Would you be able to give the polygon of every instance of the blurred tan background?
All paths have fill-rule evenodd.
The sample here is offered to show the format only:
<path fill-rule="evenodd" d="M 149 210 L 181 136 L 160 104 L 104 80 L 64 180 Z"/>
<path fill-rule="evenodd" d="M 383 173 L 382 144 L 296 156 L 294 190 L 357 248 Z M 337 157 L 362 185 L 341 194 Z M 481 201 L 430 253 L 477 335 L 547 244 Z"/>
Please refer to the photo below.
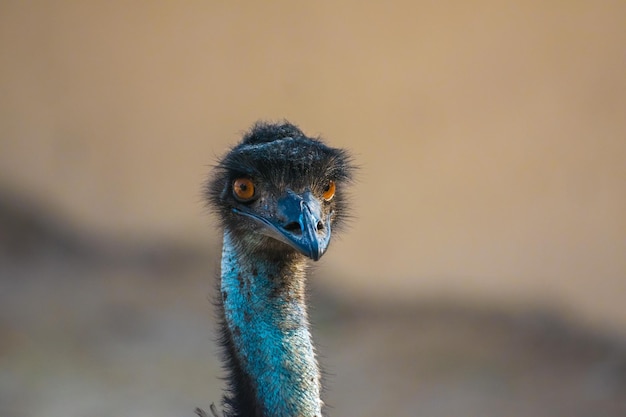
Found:
<path fill-rule="evenodd" d="M 85 288 L 80 297 L 98 297 L 107 312 L 107 293 L 131 309 L 158 304 L 196 305 L 193 332 L 203 332 L 201 346 L 189 347 L 201 357 L 214 357 L 208 301 L 220 238 L 202 201 L 201 188 L 214 161 L 257 119 L 290 120 L 311 135 L 321 135 L 332 145 L 351 149 L 361 169 L 352 193 L 355 220 L 315 270 L 315 287 L 336 305 L 417 306 L 460 305 L 463 312 L 547 313 L 586 333 L 622 343 L 626 337 L 626 3 L 605 1 L 505 2 L 403 2 L 371 4 L 360 2 L 139 2 L 3 1 L 0 5 L 0 198 L 5 206 L 5 266 L 3 270 L 5 341 L 3 396 L 12 415 L 30 415 L 16 391 L 44 393 L 60 370 L 76 361 L 59 353 L 67 362 L 34 385 L 15 385 L 16 353 L 25 343 L 16 318 L 48 298 Z M 219 375 L 187 365 L 197 372 L 193 402 L 178 415 L 219 400 Z M 339 415 L 385 415 L 415 415 L 415 407 L 395 408 L 387 403 L 365 404 L 359 413 L 334 397 Z M 602 366 L 620 370 L 616 396 L 609 398 L 623 410 L 626 375 L 620 351 Z M 65 408 L 46 409 L 46 394 L 39 394 L 38 415 L 109 415 L 96 412 Z M 71 256 L 54 248 L 47 257 L 30 247 L 44 244 L 51 233 L 50 245 L 73 247 Z M 107 264 L 126 257 L 141 257 L 141 268 L 122 262 L 111 278 Z M 542 416 L 539 408 L 492 414 Z M 162 345 L 164 358 L 186 335 Z M 103 278 L 105 283 L 68 278 L 74 274 Z M 332 337 L 328 336 L 325 357 L 334 358 Z M 132 415 L 170 415 L 147 408 Z M 454 415 L 435 407 L 424 415 Z M 60 323 L 71 322 L 77 313 L 72 308 Z M 406 401 L 414 399 L 413 390 L 405 388 Z M 421 334 L 405 327 L 397 334 Z M 162 293 L 149 278 L 156 274 Z M 71 282 L 58 286 L 50 277 Z M 22 357 L 23 365 L 33 364 L 31 357 Z M 80 250 L 95 243 L 94 253 Z M 206 384 L 217 384 L 208 397 Z M 479 317 L 470 328 L 481 328 Z"/>

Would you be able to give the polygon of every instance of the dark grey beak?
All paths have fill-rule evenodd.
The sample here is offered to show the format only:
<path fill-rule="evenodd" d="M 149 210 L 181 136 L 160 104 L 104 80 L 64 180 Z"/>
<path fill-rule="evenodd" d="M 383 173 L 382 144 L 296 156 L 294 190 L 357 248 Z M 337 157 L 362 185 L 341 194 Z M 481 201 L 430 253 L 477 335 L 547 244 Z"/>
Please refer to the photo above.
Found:
<path fill-rule="evenodd" d="M 244 209 L 233 209 L 236 213 L 245 215 L 259 222 L 263 227 L 262 233 L 288 245 L 315 261 L 319 260 L 328 247 L 331 235 L 330 222 L 330 214 L 323 220 L 322 215 L 322 210 L 319 200 L 308 191 L 300 195 L 288 190 L 286 194 L 278 200 L 277 215 L 275 220 L 267 219 Z"/>

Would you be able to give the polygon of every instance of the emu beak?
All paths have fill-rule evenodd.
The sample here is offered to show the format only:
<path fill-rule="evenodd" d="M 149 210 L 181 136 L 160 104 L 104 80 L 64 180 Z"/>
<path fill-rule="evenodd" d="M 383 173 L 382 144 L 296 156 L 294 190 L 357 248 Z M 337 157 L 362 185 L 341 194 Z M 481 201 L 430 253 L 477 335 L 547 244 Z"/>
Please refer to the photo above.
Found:
<path fill-rule="evenodd" d="M 329 244 L 331 235 L 330 220 L 330 213 L 323 219 L 322 208 L 319 201 L 309 190 L 300 195 L 288 190 L 286 194 L 278 200 L 276 220 L 271 220 L 244 209 L 233 209 L 236 213 L 248 216 L 260 223 L 262 227 L 261 233 L 287 244 L 299 252 L 315 261 L 319 260 L 326 250 Z"/>
<path fill-rule="evenodd" d="M 322 219 L 322 210 L 320 202 L 308 191 L 300 195 L 287 191 L 286 195 L 278 201 L 278 214 L 283 223 L 276 228 L 281 237 L 279 239 L 315 261 L 319 260 L 326 250 L 330 240 L 330 216 L 326 219 Z"/>

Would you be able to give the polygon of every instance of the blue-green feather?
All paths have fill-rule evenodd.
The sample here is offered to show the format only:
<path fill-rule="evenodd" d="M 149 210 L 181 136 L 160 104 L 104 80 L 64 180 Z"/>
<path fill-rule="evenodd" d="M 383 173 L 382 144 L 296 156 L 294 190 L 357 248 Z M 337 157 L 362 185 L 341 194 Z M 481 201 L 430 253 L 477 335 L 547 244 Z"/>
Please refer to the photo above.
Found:
<path fill-rule="evenodd" d="M 236 358 L 252 387 L 256 401 L 264 414 L 278 417 L 299 416 L 306 417 L 321 416 L 320 376 L 310 335 L 304 298 L 304 261 L 293 260 L 278 264 L 262 259 L 255 260 L 242 255 L 226 230 L 224 237 L 222 260 L 221 290 L 225 324 Z"/>

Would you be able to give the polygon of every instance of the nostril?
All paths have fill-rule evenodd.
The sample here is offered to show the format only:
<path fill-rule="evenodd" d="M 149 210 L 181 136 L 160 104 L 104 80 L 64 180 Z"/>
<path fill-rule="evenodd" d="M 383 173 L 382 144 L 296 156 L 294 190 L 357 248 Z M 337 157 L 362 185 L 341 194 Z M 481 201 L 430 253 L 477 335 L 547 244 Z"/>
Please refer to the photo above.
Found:
<path fill-rule="evenodd" d="M 298 234 L 302 233 L 301 227 L 299 223 L 297 222 L 291 222 L 284 226 L 284 229 L 288 231 L 293 233 Z"/>

